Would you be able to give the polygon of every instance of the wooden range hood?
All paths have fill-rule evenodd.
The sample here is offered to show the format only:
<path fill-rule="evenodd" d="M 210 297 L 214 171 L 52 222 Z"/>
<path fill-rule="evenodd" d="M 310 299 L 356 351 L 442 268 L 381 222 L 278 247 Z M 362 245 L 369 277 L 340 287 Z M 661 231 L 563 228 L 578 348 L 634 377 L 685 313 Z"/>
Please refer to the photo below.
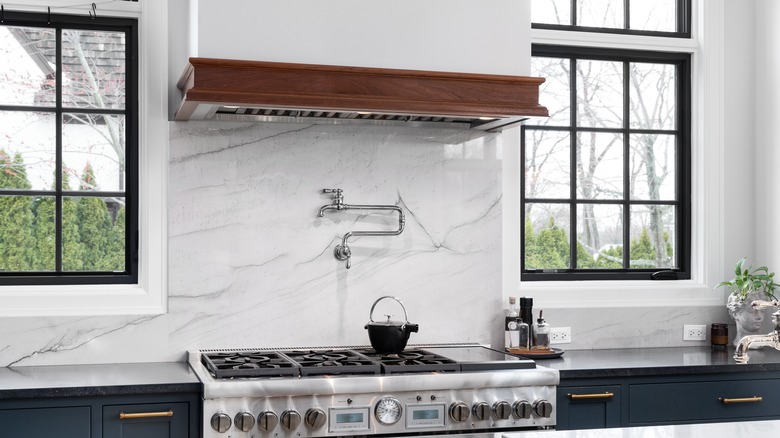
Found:
<path fill-rule="evenodd" d="M 544 82 L 543 78 L 497 75 L 282 63 L 204 58 L 191 58 L 178 84 L 184 97 L 175 115 L 175 120 L 218 120 L 270 122 L 274 121 L 328 124 L 349 123 L 400 124 L 421 126 L 445 124 L 449 126 L 488 131 L 495 131 L 520 122 L 530 117 L 547 117 L 548 110 L 539 104 L 539 86 Z"/>

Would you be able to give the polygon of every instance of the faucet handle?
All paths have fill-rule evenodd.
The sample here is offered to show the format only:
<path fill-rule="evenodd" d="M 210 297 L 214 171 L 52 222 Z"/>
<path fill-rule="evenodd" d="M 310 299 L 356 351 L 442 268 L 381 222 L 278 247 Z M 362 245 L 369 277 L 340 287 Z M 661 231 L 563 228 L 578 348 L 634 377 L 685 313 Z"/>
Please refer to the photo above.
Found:
<path fill-rule="evenodd" d="M 343 192 L 341 188 L 330 189 L 324 188 L 326 189 L 322 189 L 322 193 L 327 194 L 335 194 L 333 202 L 334 205 L 341 206 L 343 203 Z"/>

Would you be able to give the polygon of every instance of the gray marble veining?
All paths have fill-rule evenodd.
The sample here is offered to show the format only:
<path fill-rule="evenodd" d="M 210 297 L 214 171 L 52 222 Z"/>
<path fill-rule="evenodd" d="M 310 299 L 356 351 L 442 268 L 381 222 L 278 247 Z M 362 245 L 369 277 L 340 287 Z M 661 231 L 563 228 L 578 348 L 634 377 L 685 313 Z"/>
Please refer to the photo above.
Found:
<path fill-rule="evenodd" d="M 371 305 L 381 295 L 396 295 L 406 304 L 410 320 L 421 326 L 409 343 L 476 342 L 502 346 L 501 234 L 502 224 L 502 138 L 500 134 L 474 134 L 460 130 L 384 127 L 295 125 L 212 122 L 171 122 L 170 127 L 169 196 L 169 312 L 163 316 L 0 318 L 0 366 L 134 362 L 184 361 L 187 349 L 367 344 L 365 326 Z M 725 308 L 659 307 L 634 309 L 548 309 L 544 314 L 552 326 L 571 326 L 574 342 L 564 348 L 577 349 L 684 345 L 676 326 L 726 321 Z M 391 229 L 398 225 L 395 215 L 378 213 L 330 212 L 318 219 L 318 208 L 332 200 L 321 192 L 321 188 L 343 188 L 347 203 L 390 203 L 404 207 L 407 229 L 399 236 L 350 239 L 353 268 L 348 270 L 332 256 L 333 247 L 347 231 L 358 229 Z M 377 313 L 402 317 L 398 308 L 377 308 Z"/>

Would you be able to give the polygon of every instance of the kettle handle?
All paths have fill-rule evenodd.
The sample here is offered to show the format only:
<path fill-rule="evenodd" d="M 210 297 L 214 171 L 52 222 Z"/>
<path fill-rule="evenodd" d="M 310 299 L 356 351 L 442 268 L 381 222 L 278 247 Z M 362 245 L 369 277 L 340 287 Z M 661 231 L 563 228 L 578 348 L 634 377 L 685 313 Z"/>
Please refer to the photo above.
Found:
<path fill-rule="evenodd" d="M 370 322 L 374 322 L 373 317 L 373 312 L 377 303 L 385 299 L 390 298 L 398 302 L 401 306 L 404 312 L 404 318 L 406 322 L 406 324 L 409 324 L 408 317 L 405 307 L 401 301 L 397 298 L 392 296 L 383 296 L 376 300 L 373 304 L 370 311 Z"/>

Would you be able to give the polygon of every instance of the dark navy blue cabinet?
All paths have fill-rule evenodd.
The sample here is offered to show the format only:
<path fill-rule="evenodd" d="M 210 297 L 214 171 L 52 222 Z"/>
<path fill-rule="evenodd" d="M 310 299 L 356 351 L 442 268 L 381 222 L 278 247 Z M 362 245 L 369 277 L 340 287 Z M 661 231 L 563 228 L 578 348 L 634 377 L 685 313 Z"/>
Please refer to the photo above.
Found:
<path fill-rule="evenodd" d="M 163 403 L 155 404 L 144 403 L 137 404 L 103 405 L 103 438 L 189 438 L 188 403 Z"/>
<path fill-rule="evenodd" d="M 557 389 L 558 410 L 556 420 L 558 429 L 568 430 L 573 429 L 588 429 L 616 427 L 620 427 L 620 413 L 621 387 L 617 385 L 589 386 L 562 386 Z"/>
<path fill-rule="evenodd" d="M 0 400 L 0 438 L 129 438 L 200 438 L 200 398 L 198 394 L 178 393 L 174 394 L 143 394 L 107 396 L 33 398 Z"/>
<path fill-rule="evenodd" d="M 0 438 L 22 438 L 45 437 L 72 438 L 82 438 L 91 436 L 91 406 L 62 406 L 58 407 L 38 407 L 0 408 Z"/>
<path fill-rule="evenodd" d="M 751 371 L 673 375 L 585 378 L 568 379 L 563 376 L 557 392 L 557 429 L 564 430 L 655 425 L 780 419 L 780 371 Z"/>

